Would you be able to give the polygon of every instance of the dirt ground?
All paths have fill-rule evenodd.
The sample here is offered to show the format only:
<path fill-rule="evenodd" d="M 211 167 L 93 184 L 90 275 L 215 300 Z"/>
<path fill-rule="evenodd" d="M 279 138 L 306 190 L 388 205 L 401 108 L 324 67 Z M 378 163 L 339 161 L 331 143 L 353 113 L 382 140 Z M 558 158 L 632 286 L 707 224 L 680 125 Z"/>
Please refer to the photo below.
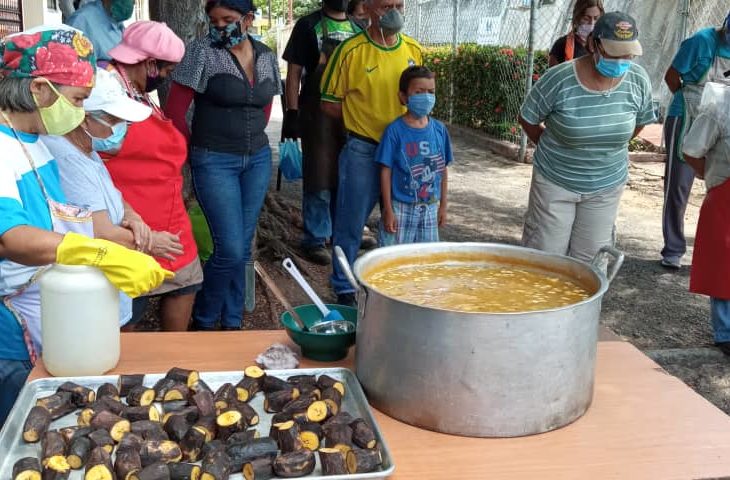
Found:
<path fill-rule="evenodd" d="M 697 219 L 704 192 L 702 181 L 696 182 L 687 212 L 685 228 L 690 246 L 681 270 L 677 272 L 666 270 L 659 265 L 662 236 L 661 228 L 663 163 L 631 164 L 630 180 L 623 197 L 617 222 L 618 246 L 627 255 L 624 265 L 605 296 L 601 319 L 602 324 L 652 357 L 669 372 L 677 376 L 724 411 L 730 414 L 730 362 L 712 346 L 708 299 L 688 293 L 689 268 Z M 450 203 L 448 224 L 441 232 L 442 240 L 519 243 L 532 169 L 531 165 L 517 164 L 488 152 L 470 139 L 454 136 L 455 163 L 450 170 Z M 278 329 L 278 315 L 284 310 L 269 294 L 261 283 L 256 284 L 256 309 L 244 316 L 244 329 Z M 292 226 L 291 238 L 298 238 L 301 223 L 298 219 L 301 183 L 283 181 L 281 190 L 277 192 L 272 178 L 272 193 L 291 210 Z M 333 300 L 328 280 L 330 268 L 317 266 L 297 258 L 299 264 L 318 293 L 327 300 Z M 278 264 L 270 262 L 264 265 L 294 303 L 309 303 L 301 290 Z M 280 129 L 281 115 L 276 107 L 269 129 L 275 151 Z M 155 328 L 153 321 L 145 327 Z"/>

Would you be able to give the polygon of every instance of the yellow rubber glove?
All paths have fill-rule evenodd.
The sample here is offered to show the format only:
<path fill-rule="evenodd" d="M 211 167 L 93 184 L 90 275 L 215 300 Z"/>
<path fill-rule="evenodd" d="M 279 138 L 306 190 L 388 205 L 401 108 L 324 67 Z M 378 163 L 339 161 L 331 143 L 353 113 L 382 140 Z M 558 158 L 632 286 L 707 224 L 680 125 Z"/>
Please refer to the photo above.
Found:
<path fill-rule="evenodd" d="M 99 268 L 110 282 L 130 297 L 135 298 L 158 287 L 166 279 L 173 278 L 175 274 L 162 268 L 154 258 L 143 253 L 128 249 L 112 242 L 100 239 L 95 239 L 74 233 L 67 233 L 57 249 L 56 254 L 56 263 L 66 265 L 85 265 Z"/>

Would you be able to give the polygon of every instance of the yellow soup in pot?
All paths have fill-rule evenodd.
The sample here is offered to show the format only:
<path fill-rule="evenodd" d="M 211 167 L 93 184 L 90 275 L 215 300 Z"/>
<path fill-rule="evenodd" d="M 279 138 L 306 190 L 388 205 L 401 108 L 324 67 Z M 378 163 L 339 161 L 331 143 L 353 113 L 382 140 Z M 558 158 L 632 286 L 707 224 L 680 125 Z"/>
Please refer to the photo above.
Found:
<path fill-rule="evenodd" d="M 493 262 L 409 263 L 388 262 L 384 267 L 377 267 L 365 273 L 365 280 L 375 289 L 387 295 L 406 302 L 428 307 L 457 311 L 489 313 L 523 312 L 557 308 L 577 303 L 590 297 L 593 293 L 575 281 L 557 273 L 549 272 L 519 264 L 505 264 Z"/>

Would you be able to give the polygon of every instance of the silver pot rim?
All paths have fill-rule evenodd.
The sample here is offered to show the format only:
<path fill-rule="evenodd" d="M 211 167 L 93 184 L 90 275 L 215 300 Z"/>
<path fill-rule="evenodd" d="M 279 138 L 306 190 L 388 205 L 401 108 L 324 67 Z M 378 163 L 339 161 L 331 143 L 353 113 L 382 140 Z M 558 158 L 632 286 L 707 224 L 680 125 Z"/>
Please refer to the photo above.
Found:
<path fill-rule="evenodd" d="M 430 243 L 402 244 L 378 248 L 370 251 L 357 259 L 353 266 L 352 273 L 359 284 L 366 289 L 390 300 L 419 309 L 471 316 L 490 316 L 509 317 L 529 315 L 575 309 L 582 305 L 591 303 L 602 297 L 623 263 L 624 254 L 610 246 L 602 247 L 590 263 L 564 255 L 550 253 L 535 249 L 515 245 L 487 242 L 434 242 Z M 520 312 L 471 312 L 418 305 L 386 294 L 375 288 L 363 279 L 362 270 L 370 263 L 382 257 L 390 257 L 390 254 L 401 254 L 405 257 L 414 256 L 420 251 L 427 251 L 431 253 L 443 252 L 455 249 L 459 251 L 482 250 L 486 247 L 506 251 L 525 252 L 546 259 L 553 259 L 572 263 L 591 272 L 599 282 L 599 287 L 593 295 L 579 302 L 555 308 L 535 310 Z M 598 266 L 604 255 L 614 256 L 615 261 L 607 276 Z"/>

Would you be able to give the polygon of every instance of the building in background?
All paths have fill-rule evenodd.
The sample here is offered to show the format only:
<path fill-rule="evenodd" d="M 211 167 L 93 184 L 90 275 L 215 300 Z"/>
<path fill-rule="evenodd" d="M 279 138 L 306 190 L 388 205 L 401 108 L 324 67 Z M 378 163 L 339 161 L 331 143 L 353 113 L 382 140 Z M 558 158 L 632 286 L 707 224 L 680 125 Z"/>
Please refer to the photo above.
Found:
<path fill-rule="evenodd" d="M 20 8 L 22 20 L 22 30 L 31 28 L 46 24 L 62 24 L 62 15 L 59 3 L 59 0 L 0 0 L 1 4 L 15 4 L 10 7 Z"/>
<path fill-rule="evenodd" d="M 72 1 L 64 0 L 0 0 L 0 38 L 12 33 L 46 24 L 59 24 L 63 23 L 62 7 L 71 8 Z M 131 23 L 138 20 L 149 20 L 149 0 L 137 0 L 133 17 L 126 23 Z M 82 0 L 82 4 L 90 0 Z M 65 6 L 62 2 L 66 2 Z"/>

